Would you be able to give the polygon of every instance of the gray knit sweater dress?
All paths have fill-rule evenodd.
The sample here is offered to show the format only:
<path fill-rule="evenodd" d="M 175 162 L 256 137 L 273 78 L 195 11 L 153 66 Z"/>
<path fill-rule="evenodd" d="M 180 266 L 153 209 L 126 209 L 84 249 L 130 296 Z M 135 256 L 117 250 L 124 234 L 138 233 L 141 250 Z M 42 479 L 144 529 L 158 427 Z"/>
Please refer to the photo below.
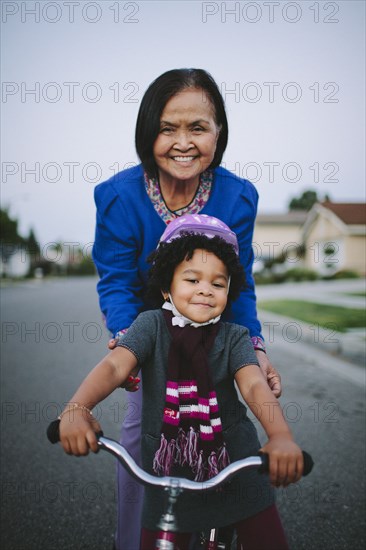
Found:
<path fill-rule="evenodd" d="M 234 376 L 237 370 L 251 364 L 259 365 L 247 329 L 235 324 L 222 322 L 209 356 L 209 365 L 212 381 L 217 395 L 224 438 L 231 462 L 256 454 L 261 446 L 258 439 L 256 428 L 247 415 L 247 409 L 239 399 L 234 383 Z M 151 310 L 140 314 L 126 333 L 120 339 L 118 345 L 128 348 L 136 357 L 141 368 L 143 390 L 142 431 L 141 435 L 142 467 L 149 473 L 155 475 L 152 468 L 154 455 L 159 448 L 165 399 L 168 353 L 171 339 L 162 310 Z M 274 501 L 274 493 L 267 475 L 259 474 L 255 469 L 239 473 L 220 489 L 201 493 L 193 493 L 185 492 L 180 495 L 176 508 L 179 532 L 192 532 L 229 525 L 256 514 L 272 505 Z M 165 508 L 166 494 L 162 489 L 145 487 L 142 526 L 154 530 Z M 185 468 L 178 467 L 172 474 L 193 479 L 192 473 Z"/>

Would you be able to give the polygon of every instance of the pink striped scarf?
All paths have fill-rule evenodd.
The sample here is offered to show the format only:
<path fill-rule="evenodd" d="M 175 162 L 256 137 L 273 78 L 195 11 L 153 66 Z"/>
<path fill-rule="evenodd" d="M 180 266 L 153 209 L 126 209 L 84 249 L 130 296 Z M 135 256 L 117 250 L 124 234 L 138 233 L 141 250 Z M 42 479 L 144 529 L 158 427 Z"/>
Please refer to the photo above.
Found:
<path fill-rule="evenodd" d="M 163 311 L 172 340 L 169 348 L 166 393 L 160 447 L 154 456 L 153 469 L 158 475 L 170 475 L 174 465 L 184 466 L 188 465 L 194 474 L 196 482 L 209 479 L 230 463 L 223 437 L 217 397 L 211 379 L 208 361 L 208 354 L 214 343 L 220 324 L 195 327 L 188 325 L 184 327 L 172 326 L 172 312 Z"/>

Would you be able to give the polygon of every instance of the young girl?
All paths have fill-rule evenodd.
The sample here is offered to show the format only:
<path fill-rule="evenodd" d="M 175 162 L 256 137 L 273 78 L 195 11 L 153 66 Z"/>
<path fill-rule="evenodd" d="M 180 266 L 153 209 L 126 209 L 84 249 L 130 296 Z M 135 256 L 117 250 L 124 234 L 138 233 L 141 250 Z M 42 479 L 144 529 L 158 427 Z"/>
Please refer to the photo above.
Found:
<path fill-rule="evenodd" d="M 170 223 L 161 238 L 158 248 L 148 259 L 152 263 L 149 291 L 150 299 L 163 303 L 162 308 L 143 312 L 120 339 L 117 347 L 103 359 L 85 379 L 61 415 L 60 437 L 63 448 L 67 454 L 82 455 L 98 449 L 95 433 L 101 429 L 90 410 L 117 388 L 132 374 L 141 369 L 143 377 L 142 446 L 143 468 L 155 475 L 176 475 L 202 481 L 214 476 L 230 462 L 256 454 L 261 450 L 269 454 L 270 462 L 269 478 L 253 470 L 239 473 L 221 490 L 205 496 L 184 492 L 176 504 L 180 532 L 179 549 L 189 548 L 190 533 L 217 527 L 235 525 L 239 541 L 247 549 L 276 550 L 288 548 L 274 501 L 272 486 L 285 486 L 300 479 L 303 469 L 303 460 L 300 448 L 296 445 L 278 404 L 260 370 L 247 329 L 237 325 L 220 321 L 220 317 L 231 300 L 235 299 L 244 283 L 243 271 L 238 256 L 238 246 L 235 234 L 220 220 L 206 215 L 184 215 Z M 142 550 L 154 549 L 155 528 L 164 508 L 164 493 L 155 488 L 146 488 L 144 500 L 141 545 Z M 247 409 L 239 400 L 234 381 L 246 403 L 265 429 L 269 441 L 261 448 L 254 425 L 247 417 Z"/>

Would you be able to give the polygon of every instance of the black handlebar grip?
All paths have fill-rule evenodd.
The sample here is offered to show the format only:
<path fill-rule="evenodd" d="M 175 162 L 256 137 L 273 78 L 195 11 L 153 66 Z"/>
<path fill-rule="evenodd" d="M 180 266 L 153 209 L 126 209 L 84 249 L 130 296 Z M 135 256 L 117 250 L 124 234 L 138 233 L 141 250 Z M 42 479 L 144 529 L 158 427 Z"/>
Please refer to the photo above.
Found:
<path fill-rule="evenodd" d="M 258 472 L 261 473 L 268 473 L 269 471 L 269 457 L 268 453 L 264 453 L 260 451 L 259 453 L 258 451 L 258 456 L 260 456 L 262 460 L 262 465 L 258 468 Z"/>
<path fill-rule="evenodd" d="M 303 476 L 305 476 L 309 474 L 312 470 L 314 465 L 314 462 L 310 454 L 305 451 L 303 451 L 304 468 L 303 472 Z"/>
<path fill-rule="evenodd" d="M 314 464 L 313 460 L 310 454 L 305 451 L 302 451 L 304 463 L 303 476 L 307 475 L 312 471 Z M 261 453 L 260 451 L 259 455 L 261 456 L 262 460 L 262 465 L 259 469 L 260 474 L 261 473 L 268 473 L 269 471 L 269 455 L 266 453 Z"/>
<path fill-rule="evenodd" d="M 53 444 L 58 443 L 60 440 L 60 436 L 59 429 L 60 421 L 61 420 L 57 419 L 50 423 L 47 429 L 47 437 L 49 441 Z M 96 433 L 97 438 L 102 437 L 104 432 L 100 431 Z"/>
<path fill-rule="evenodd" d="M 54 444 L 60 441 L 59 427 L 60 421 L 61 420 L 57 419 L 52 422 L 49 425 L 47 429 L 47 437 L 49 441 L 53 444 Z"/>

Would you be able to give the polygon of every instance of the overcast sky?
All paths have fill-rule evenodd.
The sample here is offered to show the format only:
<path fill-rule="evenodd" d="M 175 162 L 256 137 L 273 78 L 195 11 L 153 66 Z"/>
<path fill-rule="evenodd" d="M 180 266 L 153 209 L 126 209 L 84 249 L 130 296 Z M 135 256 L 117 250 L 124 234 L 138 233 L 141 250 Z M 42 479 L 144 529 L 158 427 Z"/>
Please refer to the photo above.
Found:
<path fill-rule="evenodd" d="M 291 198 L 310 188 L 316 190 L 321 198 L 327 192 L 334 201 L 356 202 L 365 200 L 365 1 L 230 2 L 172 1 L 80 1 L 2 2 L 2 121 L 1 198 L 3 207 L 9 207 L 10 214 L 19 218 L 21 232 L 27 233 L 32 226 L 42 245 L 57 240 L 85 244 L 93 241 L 95 218 L 93 192 L 95 185 L 130 163 L 138 162 L 134 147 L 134 127 L 140 100 L 150 81 L 166 70 L 183 67 L 201 67 L 211 72 L 221 89 L 226 103 L 229 125 L 229 143 L 224 158 L 224 166 L 254 182 L 260 194 L 259 213 L 285 211 Z"/>

